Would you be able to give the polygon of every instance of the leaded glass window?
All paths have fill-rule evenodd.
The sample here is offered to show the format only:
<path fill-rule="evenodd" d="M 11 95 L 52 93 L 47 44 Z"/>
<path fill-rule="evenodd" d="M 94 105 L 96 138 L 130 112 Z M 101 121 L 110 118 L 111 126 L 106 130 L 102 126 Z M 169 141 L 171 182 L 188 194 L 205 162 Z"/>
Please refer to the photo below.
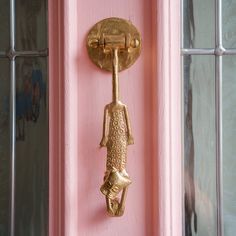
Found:
<path fill-rule="evenodd" d="M 182 0 L 182 45 L 183 108 L 184 155 L 183 167 L 184 173 L 183 207 L 184 215 L 184 232 L 185 236 L 197 235 L 200 236 L 230 236 L 235 235 L 236 229 L 236 188 L 234 182 L 236 178 L 236 107 L 236 29 L 236 0 Z"/>
<path fill-rule="evenodd" d="M 47 0 L 0 0 L 0 236 L 35 236 L 48 235 L 48 85 L 47 58 L 48 52 L 47 47 L 48 43 L 47 36 Z"/>

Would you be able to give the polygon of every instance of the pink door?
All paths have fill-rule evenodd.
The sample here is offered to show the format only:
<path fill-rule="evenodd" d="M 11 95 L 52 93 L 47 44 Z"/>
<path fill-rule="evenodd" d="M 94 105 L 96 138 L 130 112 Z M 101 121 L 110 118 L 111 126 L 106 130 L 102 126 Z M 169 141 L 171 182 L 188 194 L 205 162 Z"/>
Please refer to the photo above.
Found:
<path fill-rule="evenodd" d="M 176 186 L 174 182 L 180 185 L 180 141 L 174 138 L 178 136 L 170 127 L 180 120 L 180 109 L 172 106 L 171 101 L 178 99 L 180 85 L 170 78 L 179 78 L 178 24 L 172 36 L 169 30 L 164 28 L 165 22 L 170 30 L 174 22 L 178 22 L 178 11 L 173 10 L 179 6 L 178 1 L 174 1 L 176 5 L 171 6 L 167 3 L 142 0 L 98 1 L 66 0 L 64 1 L 49 1 L 49 36 L 51 92 L 50 105 L 50 204 L 50 235 L 63 235 L 67 236 L 86 235 L 90 236 L 127 235 L 137 236 L 152 235 L 181 235 L 181 206 L 172 207 L 176 202 L 181 203 L 181 185 Z M 132 67 L 120 73 L 120 99 L 128 107 L 134 141 L 134 145 L 128 146 L 127 170 L 132 180 L 127 196 L 124 215 L 120 217 L 111 217 L 107 214 L 105 198 L 99 190 L 102 183 L 105 169 L 106 149 L 98 147 L 102 137 L 103 110 L 105 105 L 112 101 L 112 74 L 99 69 L 90 61 L 86 48 L 86 40 L 88 32 L 94 24 L 107 17 L 117 17 L 129 20 L 134 24 L 141 33 L 142 41 L 142 49 L 140 57 Z M 170 90 L 176 85 L 176 96 L 172 96 Z M 177 157 L 169 163 L 174 151 Z M 175 119 L 170 118 L 170 112 L 175 112 Z M 176 57 L 175 64 L 170 62 Z M 166 133 L 172 134 L 170 138 Z"/>

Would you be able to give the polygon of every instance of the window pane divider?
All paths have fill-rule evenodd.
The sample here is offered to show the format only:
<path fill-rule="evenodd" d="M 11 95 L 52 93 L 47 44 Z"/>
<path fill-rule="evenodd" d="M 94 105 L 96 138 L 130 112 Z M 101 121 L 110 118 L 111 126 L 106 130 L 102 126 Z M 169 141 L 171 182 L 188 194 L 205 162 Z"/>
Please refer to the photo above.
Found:
<path fill-rule="evenodd" d="M 222 143 L 222 56 L 227 55 L 236 55 L 236 48 L 230 49 L 224 49 L 222 42 L 222 0 L 216 0 L 215 13 L 215 28 L 216 26 L 215 35 L 215 48 L 183 48 L 181 50 L 181 56 L 188 55 L 211 55 L 215 56 L 215 112 L 216 120 L 215 118 L 216 125 L 215 123 L 216 129 L 216 174 L 217 208 L 217 236 L 224 236 L 223 223 L 224 222 L 223 217 L 223 182 L 222 177 L 223 179 L 223 173 L 222 166 L 223 168 Z M 183 0 L 182 1 L 181 15 L 182 27 L 182 47 L 183 47 L 184 43 L 183 16 L 184 12 L 183 5 Z"/>
<path fill-rule="evenodd" d="M 41 50 L 27 51 L 19 51 L 11 50 L 10 48 L 10 50 L 6 52 L 0 51 L 0 58 L 9 58 L 11 61 L 11 58 L 16 57 L 47 57 L 48 55 L 48 49 Z"/>
<path fill-rule="evenodd" d="M 7 57 L 5 52 L 1 52 L 0 50 L 0 58 L 6 58 Z"/>
<path fill-rule="evenodd" d="M 15 122 L 16 118 L 16 93 L 15 95 L 16 87 L 16 78 L 15 57 L 14 57 L 10 59 L 10 144 L 11 166 L 10 175 L 11 181 L 11 185 L 10 190 L 11 188 L 10 197 L 10 236 L 14 236 L 15 234 L 15 161 L 16 163 L 15 157 L 16 157 L 15 153 L 15 149 L 16 139 L 15 141 L 16 133 L 16 126 Z M 15 0 L 10 0 L 10 50 L 14 50 L 15 48 Z"/>
<path fill-rule="evenodd" d="M 222 236 L 224 235 L 223 230 L 223 198 L 222 183 L 223 185 L 222 174 L 223 162 L 222 157 L 223 159 L 222 152 L 222 56 L 216 56 L 215 59 L 215 93 L 216 125 L 216 176 L 216 180 L 217 202 L 217 234 L 218 236 Z"/>
<path fill-rule="evenodd" d="M 20 50 L 22 51 L 15 51 L 15 31 L 16 33 L 15 24 L 16 21 L 15 16 L 15 0 L 10 0 L 10 49 L 5 52 L 0 50 L 0 58 L 8 58 L 10 61 L 10 154 L 11 166 L 10 175 L 11 181 L 10 192 L 10 236 L 15 236 L 15 169 L 16 155 L 15 151 L 16 139 L 16 85 L 16 70 L 15 61 L 16 57 L 44 57 L 48 56 L 48 49 L 40 50 L 26 51 Z"/>
<path fill-rule="evenodd" d="M 222 42 L 222 0 L 217 0 L 215 8 L 215 25 L 216 23 L 215 38 L 216 51 L 215 60 L 215 97 L 216 119 L 216 180 L 217 202 L 217 236 L 224 236 L 223 225 L 223 193 L 222 189 L 223 179 L 222 181 L 223 176 L 222 172 L 223 164 L 222 166 L 223 161 L 222 148 L 222 58 L 224 50 Z"/>
<path fill-rule="evenodd" d="M 202 48 L 202 49 L 199 48 L 193 49 L 184 48 L 182 49 L 181 50 L 182 55 L 215 55 L 215 49 L 206 49 Z"/>
<path fill-rule="evenodd" d="M 183 56 L 186 55 L 213 55 L 217 56 L 232 55 L 236 55 L 236 49 L 234 48 L 230 49 L 226 49 L 222 47 L 218 47 L 218 48 L 215 49 L 215 48 L 183 48 L 181 49 L 181 53 Z"/>

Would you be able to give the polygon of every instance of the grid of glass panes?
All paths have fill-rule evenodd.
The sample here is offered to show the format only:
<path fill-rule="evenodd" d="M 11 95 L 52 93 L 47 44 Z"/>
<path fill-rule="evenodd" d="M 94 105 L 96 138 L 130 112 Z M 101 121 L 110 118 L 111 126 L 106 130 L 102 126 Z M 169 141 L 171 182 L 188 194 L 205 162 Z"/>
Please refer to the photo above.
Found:
<path fill-rule="evenodd" d="M 236 147 L 235 139 L 236 133 L 236 46 L 236 33 L 235 29 L 236 19 L 236 0 L 182 0 L 182 25 L 183 91 L 183 121 L 184 143 L 184 158 L 183 162 L 184 178 L 184 187 L 183 191 L 184 205 L 183 209 L 184 213 L 184 232 L 185 236 L 199 235 L 200 236 L 210 236 L 214 235 L 221 236 L 230 236 L 235 234 L 236 230 L 236 189 L 234 183 L 236 175 L 236 157 L 235 159 Z"/>
<path fill-rule="evenodd" d="M 1 0 L 0 3 L 0 190 L 0 236 L 10 235 L 15 236 L 48 235 L 48 117 L 47 86 L 48 82 L 47 63 L 47 0 Z"/>

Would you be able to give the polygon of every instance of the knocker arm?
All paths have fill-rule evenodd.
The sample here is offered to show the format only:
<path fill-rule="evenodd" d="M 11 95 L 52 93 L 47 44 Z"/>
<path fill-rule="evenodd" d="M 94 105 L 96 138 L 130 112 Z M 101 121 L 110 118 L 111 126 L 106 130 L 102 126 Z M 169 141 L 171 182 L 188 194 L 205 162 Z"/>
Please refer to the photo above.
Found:
<path fill-rule="evenodd" d="M 124 106 L 125 117 L 127 126 L 128 136 L 128 144 L 131 145 L 129 144 L 134 144 L 134 141 L 131 130 L 131 126 L 129 117 L 127 108 L 128 107 Z"/>
<path fill-rule="evenodd" d="M 109 118 L 108 109 L 109 108 L 105 107 L 104 112 L 103 127 L 103 132 L 102 139 L 100 143 L 101 148 L 102 147 L 105 147 L 107 143 L 108 139 L 108 132 L 109 126 L 108 128 L 109 122 Z"/>

